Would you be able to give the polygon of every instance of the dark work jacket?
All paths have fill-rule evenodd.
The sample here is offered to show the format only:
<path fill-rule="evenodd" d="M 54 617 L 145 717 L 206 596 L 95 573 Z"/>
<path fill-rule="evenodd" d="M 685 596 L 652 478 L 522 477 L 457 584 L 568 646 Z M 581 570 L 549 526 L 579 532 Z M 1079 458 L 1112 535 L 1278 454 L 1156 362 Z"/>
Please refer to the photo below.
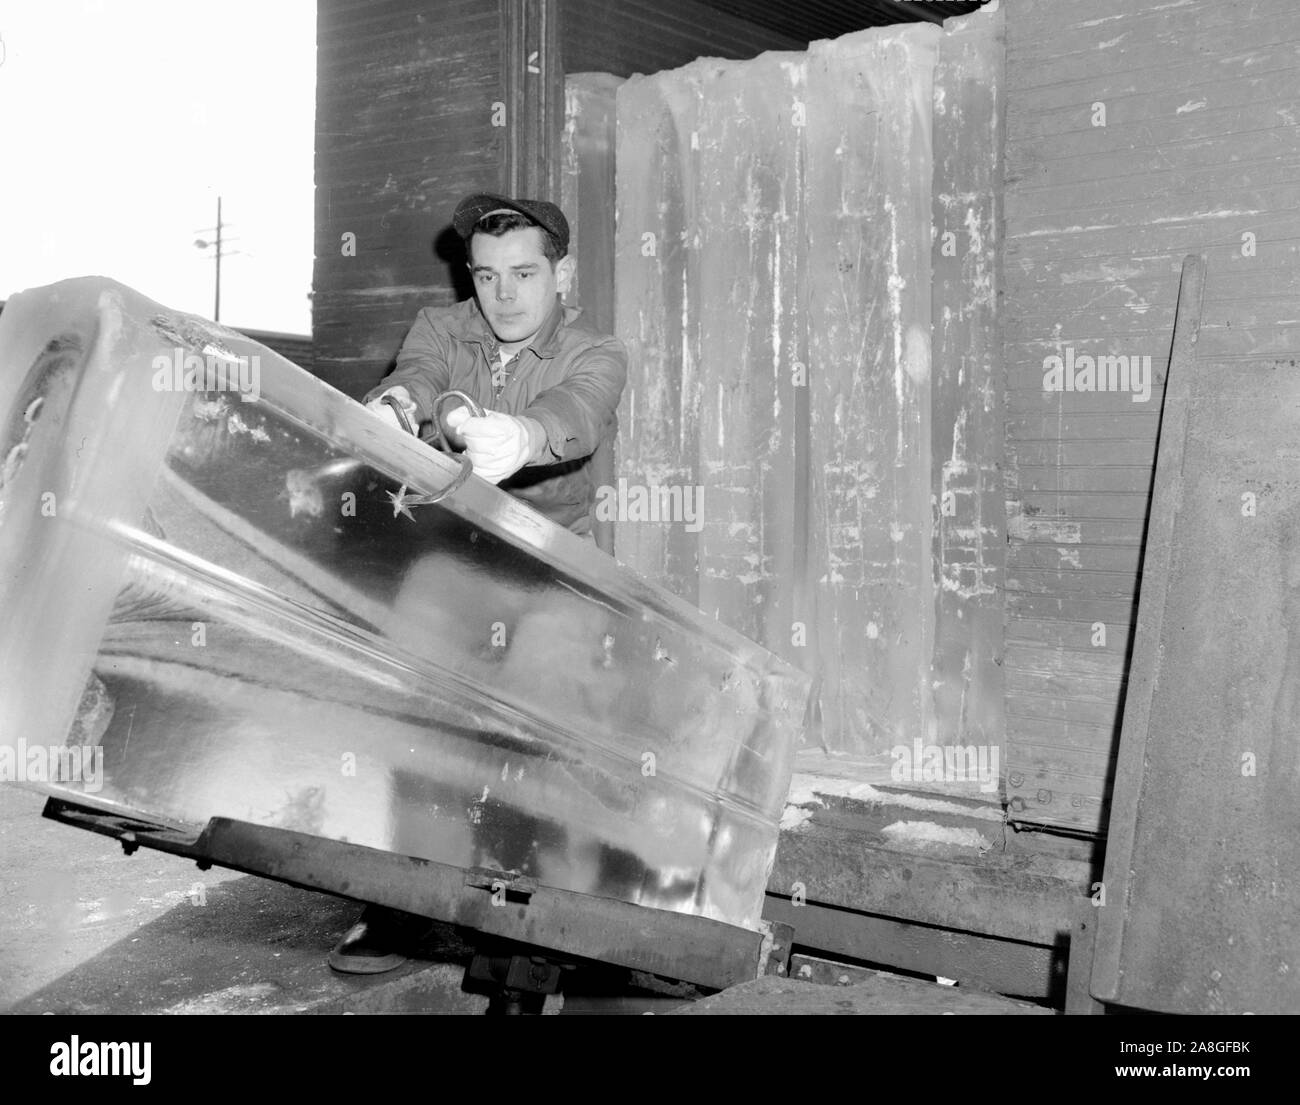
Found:
<path fill-rule="evenodd" d="M 363 403 L 397 384 L 405 387 L 415 402 L 422 422 L 430 419 L 433 400 L 444 390 L 461 390 L 474 397 L 484 408 L 534 419 L 545 429 L 547 443 L 542 459 L 530 463 L 497 485 L 579 535 L 592 531 L 591 507 L 599 484 L 612 483 L 613 441 L 617 428 L 617 407 L 626 381 L 627 357 L 621 341 L 574 325 L 579 311 L 564 307 L 558 297 L 554 309 L 530 345 L 520 352 L 499 397 L 493 384 L 492 364 L 499 346 L 474 298 L 449 307 L 422 308 L 398 353 L 396 369 L 363 399 Z"/>

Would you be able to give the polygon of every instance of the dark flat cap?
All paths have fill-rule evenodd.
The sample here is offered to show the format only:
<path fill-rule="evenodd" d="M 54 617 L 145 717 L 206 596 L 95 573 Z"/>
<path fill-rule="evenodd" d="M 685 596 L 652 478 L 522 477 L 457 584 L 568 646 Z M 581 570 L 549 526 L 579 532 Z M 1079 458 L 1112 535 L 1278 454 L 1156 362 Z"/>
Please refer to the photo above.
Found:
<path fill-rule="evenodd" d="M 544 201 L 525 199 L 514 199 L 492 194 L 475 194 L 465 198 L 458 204 L 453 217 L 453 224 L 458 234 L 466 241 L 472 235 L 475 225 L 486 215 L 500 211 L 509 210 L 521 213 L 555 236 L 559 243 L 562 254 L 567 253 L 569 242 L 569 225 L 561 209 L 554 204 Z"/>

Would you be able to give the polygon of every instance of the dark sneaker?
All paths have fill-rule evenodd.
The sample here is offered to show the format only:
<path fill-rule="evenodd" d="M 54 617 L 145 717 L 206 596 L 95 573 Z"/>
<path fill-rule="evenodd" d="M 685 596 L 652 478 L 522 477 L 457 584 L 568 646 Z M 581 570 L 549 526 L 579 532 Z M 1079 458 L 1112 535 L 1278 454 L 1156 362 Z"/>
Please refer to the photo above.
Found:
<path fill-rule="evenodd" d="M 422 936 L 428 932 L 431 924 L 428 919 L 373 905 L 367 905 L 358 921 L 344 935 L 327 957 L 328 965 L 336 971 L 352 974 L 376 974 L 391 971 L 405 964 Z"/>

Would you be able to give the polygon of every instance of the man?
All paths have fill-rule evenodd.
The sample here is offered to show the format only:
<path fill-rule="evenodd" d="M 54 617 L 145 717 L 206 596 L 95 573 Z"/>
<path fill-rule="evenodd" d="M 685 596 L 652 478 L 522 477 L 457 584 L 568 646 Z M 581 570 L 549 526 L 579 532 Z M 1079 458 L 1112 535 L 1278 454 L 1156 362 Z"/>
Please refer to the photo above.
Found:
<path fill-rule="evenodd" d="M 467 197 L 457 207 L 452 223 L 465 242 L 476 296 L 453 307 L 421 310 L 397 357 L 397 368 L 365 399 L 368 408 L 397 424 L 397 416 L 382 397 L 390 394 L 414 423 L 431 419 L 433 401 L 440 392 L 459 389 L 474 397 L 486 413 L 474 418 L 459 400 L 443 409 L 442 429 L 449 443 L 463 445 L 478 473 L 576 534 L 592 535 L 591 509 L 604 463 L 611 463 L 617 406 L 626 380 L 626 353 L 620 341 L 573 325 L 578 312 L 565 308 L 561 298 L 571 286 L 576 261 L 568 254 L 569 226 L 560 208 L 547 202 L 482 194 Z"/>
<path fill-rule="evenodd" d="M 619 340 L 573 326 L 577 313 L 565 308 L 561 299 L 571 284 L 576 261 L 568 255 L 569 226 L 560 208 L 548 202 L 480 194 L 467 197 L 457 206 L 452 223 L 464 241 L 476 296 L 452 307 L 422 309 L 398 353 L 396 369 L 364 399 L 368 409 L 400 426 L 400 421 L 383 396 L 396 400 L 413 426 L 431 420 L 436 396 L 457 389 L 475 398 L 485 413 L 475 418 L 461 402 L 444 407 L 440 426 L 448 443 L 467 452 L 476 472 L 573 532 L 593 540 L 592 507 L 598 484 L 611 482 L 616 412 L 626 378 L 626 353 Z M 400 966 L 429 925 L 428 921 L 370 905 L 328 956 L 332 968 L 349 973 L 379 973 Z"/>

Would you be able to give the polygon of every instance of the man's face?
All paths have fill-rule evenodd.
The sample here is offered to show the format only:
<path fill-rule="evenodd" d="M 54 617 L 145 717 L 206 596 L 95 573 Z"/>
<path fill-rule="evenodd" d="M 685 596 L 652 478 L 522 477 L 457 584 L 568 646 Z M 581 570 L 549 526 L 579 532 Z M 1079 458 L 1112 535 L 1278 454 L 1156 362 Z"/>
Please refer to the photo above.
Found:
<path fill-rule="evenodd" d="M 510 351 L 526 346 L 542 326 L 554 306 L 556 294 L 567 291 L 573 268 L 572 258 L 563 258 L 553 266 L 543 253 L 543 231 L 536 226 L 508 231 L 499 237 L 482 233 L 473 234 L 470 243 L 472 272 L 480 308 L 500 343 Z"/>

